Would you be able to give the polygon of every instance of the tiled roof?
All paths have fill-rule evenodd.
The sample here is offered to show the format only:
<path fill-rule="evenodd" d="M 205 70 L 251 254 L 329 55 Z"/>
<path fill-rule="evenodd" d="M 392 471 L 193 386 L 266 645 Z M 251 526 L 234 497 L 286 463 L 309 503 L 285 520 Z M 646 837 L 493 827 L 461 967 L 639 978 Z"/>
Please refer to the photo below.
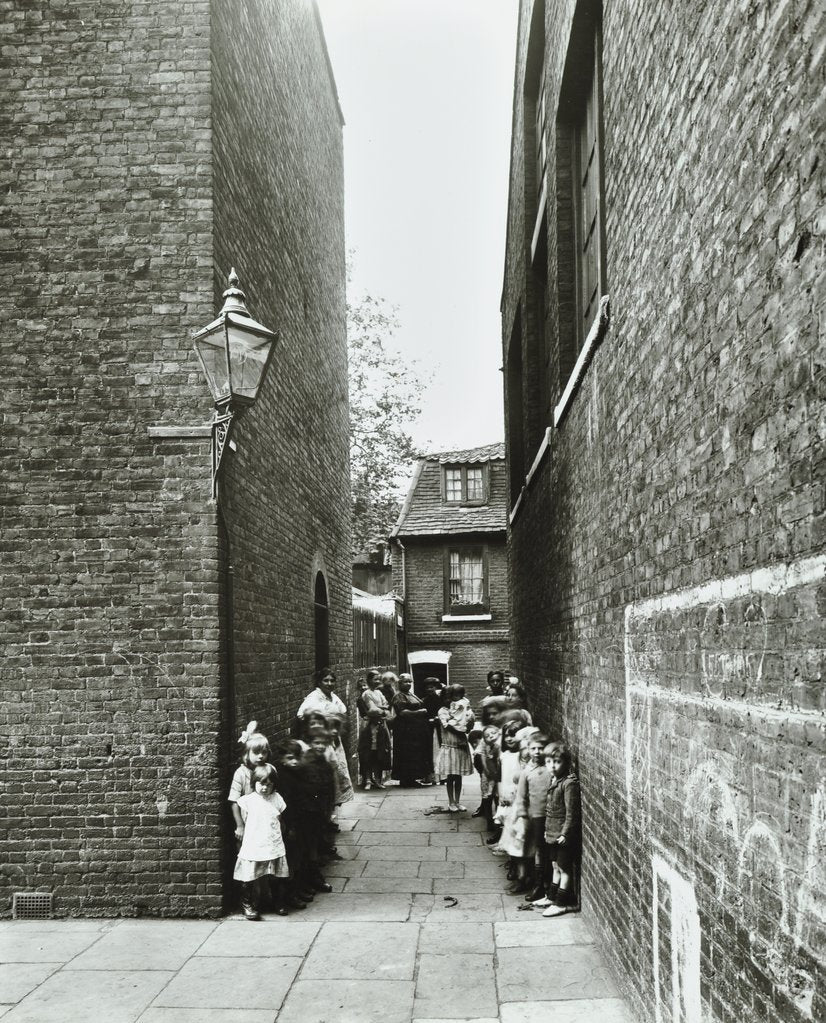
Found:
<path fill-rule="evenodd" d="M 505 460 L 505 446 L 503 441 L 491 444 L 469 449 L 432 453 L 423 453 L 420 457 L 426 461 L 435 461 L 442 464 L 455 463 L 474 464 L 494 460 Z"/>
<path fill-rule="evenodd" d="M 391 535 L 405 537 L 468 533 L 505 533 L 507 526 L 507 481 L 503 443 L 465 450 L 422 455 L 417 463 L 413 478 L 400 515 Z M 481 505 L 466 505 L 445 502 L 442 497 L 442 466 L 446 464 L 478 464 L 488 462 L 488 503 Z"/>

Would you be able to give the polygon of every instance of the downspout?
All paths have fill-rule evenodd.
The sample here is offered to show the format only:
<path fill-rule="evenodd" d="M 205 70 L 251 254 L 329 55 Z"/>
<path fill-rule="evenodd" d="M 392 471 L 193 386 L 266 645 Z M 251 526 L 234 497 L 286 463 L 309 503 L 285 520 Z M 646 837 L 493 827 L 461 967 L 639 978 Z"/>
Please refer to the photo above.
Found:
<path fill-rule="evenodd" d="M 395 541 L 402 553 L 402 600 L 406 609 L 406 553 L 405 548 L 401 541 L 396 536 Z"/>

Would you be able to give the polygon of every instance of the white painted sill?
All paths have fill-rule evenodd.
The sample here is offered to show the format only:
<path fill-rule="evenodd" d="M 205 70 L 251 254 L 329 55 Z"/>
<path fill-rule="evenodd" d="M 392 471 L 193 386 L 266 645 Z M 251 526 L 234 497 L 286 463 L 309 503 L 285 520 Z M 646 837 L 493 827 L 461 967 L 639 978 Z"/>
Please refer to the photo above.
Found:
<path fill-rule="evenodd" d="M 561 421 L 580 385 L 588 365 L 607 332 L 610 321 L 610 303 L 609 296 L 605 295 L 600 300 L 598 312 L 592 324 L 575 365 L 569 377 L 561 399 L 554 409 L 554 427 L 558 428 Z"/>
<path fill-rule="evenodd" d="M 610 300 L 608 295 L 601 297 L 598 313 L 592 324 L 584 345 L 569 377 L 561 399 L 554 409 L 554 428 L 558 428 L 581 383 L 592 357 L 606 335 L 610 322 Z M 549 449 L 552 428 L 548 427 L 546 430 L 520 493 L 509 514 L 509 524 L 513 524 L 521 507 L 527 491 L 531 484 Z"/>
<path fill-rule="evenodd" d="M 492 615 L 488 613 L 489 614 L 469 615 L 443 615 L 441 619 L 442 623 L 465 622 L 477 622 L 492 621 Z"/>

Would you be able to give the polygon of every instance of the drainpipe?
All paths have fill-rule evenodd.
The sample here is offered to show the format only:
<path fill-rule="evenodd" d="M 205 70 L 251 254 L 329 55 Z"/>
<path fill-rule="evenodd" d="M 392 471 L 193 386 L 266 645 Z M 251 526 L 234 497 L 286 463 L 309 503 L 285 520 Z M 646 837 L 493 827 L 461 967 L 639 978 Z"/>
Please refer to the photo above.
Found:
<path fill-rule="evenodd" d="M 406 553 L 403 543 L 396 537 L 395 541 L 402 553 L 402 598 L 406 610 Z"/>

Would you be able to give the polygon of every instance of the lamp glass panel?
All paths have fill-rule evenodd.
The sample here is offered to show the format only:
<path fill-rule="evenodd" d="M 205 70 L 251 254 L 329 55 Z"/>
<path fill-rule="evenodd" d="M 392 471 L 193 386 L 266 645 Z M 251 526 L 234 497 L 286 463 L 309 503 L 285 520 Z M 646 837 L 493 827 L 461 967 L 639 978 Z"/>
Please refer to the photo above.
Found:
<path fill-rule="evenodd" d="M 262 338 L 251 334 L 229 323 L 227 329 L 233 394 L 255 400 L 274 339 Z"/>
<path fill-rule="evenodd" d="M 213 398 L 217 401 L 230 395 L 230 381 L 224 332 L 223 328 L 219 327 L 216 331 L 208 335 L 196 339 L 194 343 L 201 358 Z"/>

